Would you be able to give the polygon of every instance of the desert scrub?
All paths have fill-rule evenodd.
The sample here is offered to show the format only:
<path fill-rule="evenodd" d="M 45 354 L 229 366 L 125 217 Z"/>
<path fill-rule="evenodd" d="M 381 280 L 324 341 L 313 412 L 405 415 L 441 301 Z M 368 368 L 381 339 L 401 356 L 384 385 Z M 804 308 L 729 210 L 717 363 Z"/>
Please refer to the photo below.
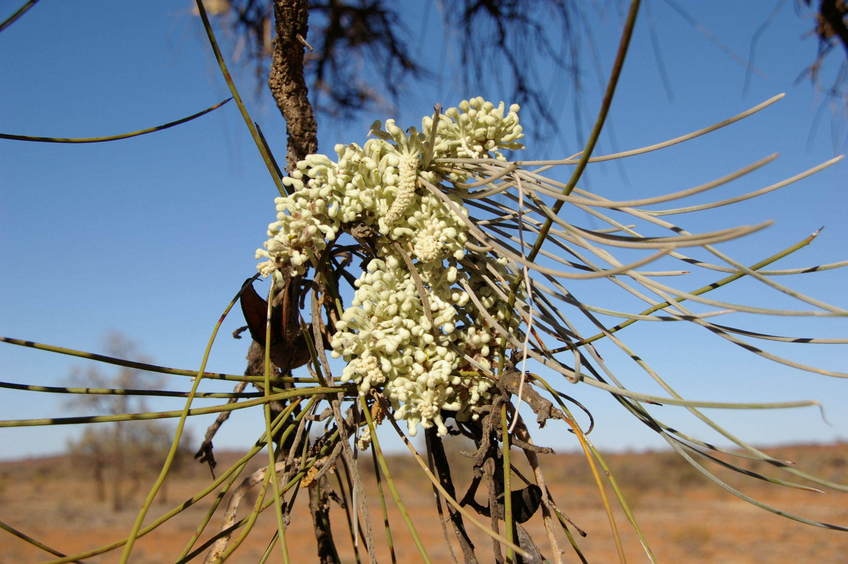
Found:
<path fill-rule="evenodd" d="M 372 251 L 365 259 L 366 267 L 354 284 L 356 289 L 352 302 L 344 309 L 331 341 L 333 355 L 348 362 L 340 380 L 357 383 L 361 394 L 378 388 L 391 403 L 396 419 L 405 420 L 412 436 L 420 423 L 425 429 L 435 425 L 440 436 L 447 433 L 441 410 L 453 412 L 458 420 L 478 419 L 480 406 L 489 404 L 492 379 L 486 374 L 502 363 L 507 340 L 484 324 L 465 288 L 477 288 L 487 310 L 502 324 L 515 328 L 506 300 L 497 297 L 481 278 L 488 269 L 504 282 L 515 280 L 517 275 L 504 266 L 506 262 L 469 244 L 468 221 L 460 193 L 467 175 L 438 165 L 438 159 L 455 158 L 505 160 L 502 151 L 522 148 L 517 105 L 494 104 L 477 97 L 422 120 L 420 133 L 413 127 L 405 131 L 388 119 L 383 130 L 378 122 L 371 127 L 374 137 L 363 144 L 336 145 L 336 161 L 324 155 L 308 155 L 283 182 L 294 192 L 276 199 L 277 219 L 268 226 L 268 239 L 257 253 L 259 271 L 281 288 L 306 271 L 343 232 L 368 232 Z M 444 201 L 434 190 L 443 191 Z"/>

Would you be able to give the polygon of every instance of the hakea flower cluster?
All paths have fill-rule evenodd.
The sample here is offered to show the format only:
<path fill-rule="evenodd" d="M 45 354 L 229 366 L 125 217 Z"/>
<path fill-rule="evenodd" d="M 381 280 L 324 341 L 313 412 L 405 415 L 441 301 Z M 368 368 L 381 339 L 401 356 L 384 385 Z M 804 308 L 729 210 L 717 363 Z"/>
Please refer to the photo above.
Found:
<path fill-rule="evenodd" d="M 437 135 L 440 139 L 440 144 L 436 148 L 437 152 L 461 158 L 479 158 L 488 154 L 499 160 L 506 160 L 501 150 L 512 150 L 524 148 L 519 141 L 523 136 L 523 130 L 519 123 L 518 114 L 519 107 L 516 103 L 510 106 L 507 115 L 504 115 L 504 106 L 503 102 L 496 106 L 480 97 L 467 101 L 462 101 L 458 107 L 449 108 L 445 113 L 447 120 L 440 119 L 437 126 Z M 429 130 L 432 126 L 432 118 L 426 117 L 423 121 L 424 130 Z"/>
<path fill-rule="evenodd" d="M 342 374 L 342 380 L 357 382 L 362 393 L 378 385 L 393 404 L 395 418 L 406 420 L 412 433 L 419 422 L 437 425 L 440 431 L 446 432 L 440 413 L 442 409 L 458 412 L 463 411 L 466 404 L 474 405 L 488 393 L 489 383 L 485 380 L 459 376 L 457 372 L 461 360 L 462 336 L 456 329 L 458 311 L 455 306 L 468 300 L 467 296 L 456 292 L 437 291 L 431 286 L 426 293 L 431 315 L 428 317 L 412 275 L 395 256 L 370 261 L 364 274 L 356 283 L 357 288 L 351 307 L 345 310 L 332 341 L 334 355 L 350 359 Z M 439 266 L 421 269 L 421 276 L 429 281 L 434 276 L 444 276 Z"/>
<path fill-rule="evenodd" d="M 389 119 L 382 129 L 377 122 L 370 131 L 375 137 L 362 144 L 336 145 L 336 162 L 323 155 L 309 155 L 284 182 L 293 192 L 276 200 L 277 220 L 269 225 L 267 243 L 257 253 L 261 273 L 280 283 L 303 273 L 342 232 L 364 224 L 375 234 L 376 255 L 356 282 L 354 301 L 343 313 L 331 342 L 334 355 L 347 361 L 341 380 L 357 383 L 361 394 L 378 387 L 392 404 L 395 418 L 406 420 L 412 435 L 420 424 L 447 433 L 441 410 L 451 411 L 459 419 L 473 418 L 490 397 L 491 378 L 483 374 L 499 364 L 506 342 L 485 324 L 463 287 L 471 288 L 487 311 L 507 327 L 515 327 L 517 321 L 478 273 L 488 270 L 507 280 L 513 277 L 496 259 L 467 251 L 467 221 L 456 213 L 466 214 L 456 190 L 445 194 L 458 206 L 449 206 L 421 184 L 426 182 L 435 187 L 466 180 L 455 172 L 442 172 L 434 163 L 440 158 L 504 158 L 501 151 L 522 148 L 517 104 L 507 108 L 476 97 L 434 118 L 424 117 L 420 133 L 414 128 L 404 131 Z"/>

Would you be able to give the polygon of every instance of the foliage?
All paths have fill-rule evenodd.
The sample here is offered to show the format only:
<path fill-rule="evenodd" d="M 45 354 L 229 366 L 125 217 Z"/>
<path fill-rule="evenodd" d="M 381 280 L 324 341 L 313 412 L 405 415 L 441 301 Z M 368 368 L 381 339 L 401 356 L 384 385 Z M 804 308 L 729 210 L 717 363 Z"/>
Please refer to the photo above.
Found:
<path fill-rule="evenodd" d="M 844 106 L 848 106 L 848 91 L 845 87 L 848 74 L 848 62 L 843 61 L 840 66 L 840 70 L 829 86 L 822 87 L 822 72 L 825 62 L 832 52 L 841 45 L 848 56 L 848 4 L 843 0 L 821 0 L 815 13 L 815 25 L 813 31 L 819 41 L 818 53 L 812 64 L 806 69 L 805 73 L 814 85 L 825 93 L 827 97 L 835 100 Z M 812 4 L 812 0 L 803 0 L 808 7 Z"/>
<path fill-rule="evenodd" d="M 443 43 L 460 56 L 457 68 L 465 92 L 479 91 L 492 69 L 500 69 L 495 78 L 504 85 L 513 85 L 509 98 L 527 109 L 532 122 L 550 127 L 537 127 L 539 139 L 545 139 L 557 131 L 556 111 L 560 101 L 538 85 L 546 81 L 535 73 L 535 62 L 543 59 L 554 64 L 556 71 L 568 76 L 571 89 L 578 97 L 582 89 L 583 74 L 578 57 L 582 50 L 597 50 L 591 21 L 599 15 L 590 13 L 582 3 L 566 0 L 457 0 L 448 3 L 430 0 L 428 10 L 440 12 L 445 31 L 444 36 L 426 40 Z M 311 40 L 306 72 L 316 109 L 333 119 L 350 118 L 363 110 L 386 109 L 387 101 L 397 105 L 408 83 L 434 78 L 426 63 L 410 49 L 416 31 L 403 27 L 397 3 L 380 0 L 335 0 L 327 2 L 310 2 Z M 848 96 L 845 90 L 848 57 L 840 58 L 837 73 L 829 73 L 827 63 L 841 45 L 848 56 L 848 4 L 842 0 L 801 0 L 807 9 L 798 11 L 813 22 L 810 30 L 820 41 L 810 64 L 799 76 L 809 78 L 812 85 L 844 110 Z M 259 78 L 267 76 L 267 62 L 274 51 L 272 2 L 257 0 L 206 0 L 207 9 L 230 25 L 239 37 L 239 51 L 246 50 Z M 748 71 L 752 68 L 760 35 L 767 30 L 775 13 L 786 3 L 782 0 L 766 13 L 761 26 L 752 31 Z M 710 36 L 694 12 L 674 0 L 665 0 L 696 32 Z M 574 113 L 578 122 L 586 118 L 575 102 Z M 661 51 L 655 44 L 657 63 L 662 66 Z"/>
<path fill-rule="evenodd" d="M 581 3 L 558 0 L 534 0 L 522 2 L 511 0 L 461 0 L 446 3 L 427 1 L 427 12 L 440 12 L 445 29 L 444 37 L 427 38 L 427 42 L 441 42 L 454 47 L 461 57 L 456 68 L 465 91 L 478 91 L 486 79 L 485 69 L 501 69 L 497 79 L 514 86 L 509 98 L 526 108 L 534 122 L 549 124 L 555 131 L 557 123 L 552 114 L 552 96 L 537 84 L 533 69 L 527 62 L 544 59 L 553 63 L 558 71 L 570 76 L 577 91 L 580 79 L 576 62 L 581 45 L 592 40 Z M 414 32 L 402 24 L 398 4 L 381 0 L 335 0 L 326 2 L 309 2 L 310 40 L 305 71 L 316 109 L 333 119 L 347 119 L 364 110 L 385 110 L 388 103 L 398 104 L 409 82 L 433 79 L 433 74 L 422 59 L 410 49 Z M 274 16 L 271 2 L 263 0 L 233 0 L 216 4 L 215 14 L 230 24 L 246 47 L 259 77 L 267 76 L 267 62 L 274 50 L 272 33 Z M 542 128 L 539 136 L 552 133 Z"/>

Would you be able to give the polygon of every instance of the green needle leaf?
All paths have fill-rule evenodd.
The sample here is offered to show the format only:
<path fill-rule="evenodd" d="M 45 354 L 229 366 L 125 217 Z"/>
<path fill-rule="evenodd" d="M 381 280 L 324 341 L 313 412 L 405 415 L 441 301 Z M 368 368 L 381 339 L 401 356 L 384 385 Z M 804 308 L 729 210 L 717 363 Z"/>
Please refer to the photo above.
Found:
<path fill-rule="evenodd" d="M 229 102 L 233 98 L 228 98 L 201 111 L 186 117 L 160 125 L 128 133 L 124 133 L 110 136 L 86 138 L 73 138 L 51 137 L 31 136 L 14 134 L 0 133 L 0 139 L 5 139 L 21 141 L 52 143 L 94 143 L 115 141 L 139 136 L 163 130 L 191 121 L 217 109 Z"/>

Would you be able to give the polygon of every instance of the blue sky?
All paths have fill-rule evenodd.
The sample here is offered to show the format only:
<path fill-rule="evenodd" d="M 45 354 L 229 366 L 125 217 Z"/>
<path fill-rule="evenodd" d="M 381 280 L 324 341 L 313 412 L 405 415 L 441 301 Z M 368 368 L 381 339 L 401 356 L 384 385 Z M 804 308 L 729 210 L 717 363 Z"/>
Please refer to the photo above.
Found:
<path fill-rule="evenodd" d="M 196 369 L 214 323 L 243 280 L 255 271 L 254 249 L 262 243 L 276 193 L 233 104 L 181 127 L 127 141 L 85 145 L 36 144 L 0 140 L 0 312 L 0 334 L 102 353 L 107 332 L 121 331 L 159 364 Z M 720 190 L 721 196 L 747 192 L 797 173 L 844 151 L 844 113 L 833 113 L 808 82 L 795 80 L 815 55 L 815 39 L 804 38 L 813 22 L 796 13 L 793 2 L 785 2 L 759 41 L 747 90 L 745 68 L 726 52 L 748 57 L 752 35 L 775 3 L 762 1 L 684 4 L 720 46 L 692 27 L 663 1 L 653 0 L 643 10 L 610 117 L 616 140 L 604 137 L 598 152 L 627 149 L 661 141 L 724 119 L 782 91 L 786 99 L 744 122 L 682 146 L 612 164 L 592 166 L 583 185 L 610 198 L 641 197 L 689 187 L 726 174 L 776 151 L 779 161 Z M 42 2 L 0 35 L 0 73 L 3 77 L 0 132 L 80 138 L 131 131 L 185 116 L 229 96 L 189 1 L 124 2 L 92 1 L 83 3 Z M 688 397 L 726 401 L 815 399 L 824 403 L 830 426 L 812 409 L 766 413 L 710 412 L 739 435 L 757 444 L 846 439 L 848 417 L 843 408 L 846 382 L 772 365 L 694 329 L 668 325 L 630 328 L 621 336 Z M 811 265 L 845 259 L 846 223 L 845 164 L 840 164 L 790 188 L 703 218 L 685 218 L 692 230 L 707 230 L 774 219 L 776 225 L 750 239 L 723 247 L 748 264 L 796 242 L 822 225 L 827 228 L 812 246 L 779 264 L 783 267 Z M 657 438 L 601 393 L 562 384 L 591 408 L 599 423 L 594 442 L 604 448 L 637 449 L 661 446 Z M 447 107 L 470 95 L 504 100 L 510 92 L 493 76 L 482 92 L 464 92 L 453 72 L 434 80 L 409 85 L 396 116 L 400 124 L 416 124 L 438 101 Z M 597 49 L 597 63 L 587 54 L 584 61 L 582 102 L 587 116 L 594 116 L 600 99 L 600 82 L 609 71 L 624 10 L 587 6 Z M 0 346 L 2 380 L 60 386 L 80 360 L 4 345 Z M 561 136 L 529 144 L 521 158 L 552 158 L 577 151 L 567 76 L 555 76 L 543 65 L 536 69 L 559 105 Z M 457 54 L 440 45 L 439 15 L 422 16 L 431 3 L 408 4 L 403 16 L 414 38 L 410 47 L 435 69 L 449 69 Z M 0 458 L 58 452 L 80 428 L 72 427 L 0 429 Z M 257 94 L 250 69 L 235 72 L 248 105 L 281 160 L 285 150 L 284 126 L 268 96 Z M 67 398 L 0 389 L 2 419 L 51 416 L 67 410 Z M 237 313 L 225 323 L 209 364 L 211 370 L 241 373 L 247 344 L 228 335 L 241 324 Z M 806 336 L 846 336 L 846 320 L 789 319 L 771 323 L 753 319 L 747 326 Z M 373 114 L 351 123 L 337 123 L 325 117 L 318 125 L 322 152 L 341 142 L 362 142 L 371 121 L 393 116 Z M 844 307 L 845 274 L 835 271 L 780 281 Z M 217 447 L 238 447 L 252 443 L 262 423 L 260 411 L 236 416 L 220 431 Z M 770 349 L 830 369 L 845 368 L 845 346 L 796 346 Z M 722 292 L 721 298 L 773 306 L 780 300 L 751 281 Z M 632 366 L 621 363 L 621 375 L 634 389 L 656 391 Z M 667 419 L 707 438 L 714 437 L 677 410 L 666 408 Z M 561 450 L 575 446 L 561 428 L 548 430 L 541 438 Z M 652 25 L 674 97 L 666 96 L 652 44 Z M 189 380 L 171 377 L 169 388 L 188 390 Z M 194 436 L 202 436 L 210 417 L 193 422 Z M 18 2 L 0 2 L 0 18 L 17 8 Z M 152 402 L 155 409 L 176 409 L 181 402 Z M 618 298 L 587 289 L 585 295 L 615 302 Z"/>

